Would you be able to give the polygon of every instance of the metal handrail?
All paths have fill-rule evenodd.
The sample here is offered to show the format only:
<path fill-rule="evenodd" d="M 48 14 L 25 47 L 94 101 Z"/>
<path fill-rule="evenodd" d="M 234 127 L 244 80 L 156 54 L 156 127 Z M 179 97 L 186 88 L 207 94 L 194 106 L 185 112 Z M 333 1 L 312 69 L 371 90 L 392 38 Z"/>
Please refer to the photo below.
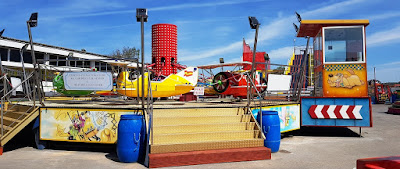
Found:
<path fill-rule="evenodd" d="M 2 99 L 8 95 L 10 95 L 12 92 L 17 90 L 17 88 L 27 81 L 30 80 L 31 76 L 32 78 L 34 73 L 33 71 L 30 75 L 28 75 L 27 79 L 23 80 L 21 83 L 14 87 L 12 88 L 14 89 L 12 89 L 2 97 Z"/>
<path fill-rule="evenodd" d="M 16 104 L 14 104 L 10 107 L 7 108 L 8 110 L 4 110 L 5 105 L 4 102 L 4 97 L 1 98 L 2 102 L 1 111 L 1 136 L 4 136 L 4 131 L 11 127 L 12 125 L 16 123 L 16 121 L 21 119 L 23 116 L 25 114 L 31 111 L 35 106 L 31 107 L 26 110 L 24 114 L 22 114 L 10 124 L 5 128 L 4 127 L 3 117 L 9 112 L 10 112 L 9 110 L 12 110 L 15 106 L 16 108 L 17 104 L 27 97 L 30 94 L 26 94 L 28 95 L 24 95 L 26 96 L 22 98 L 17 101 Z M 32 90 L 31 93 L 33 92 Z"/>
<path fill-rule="evenodd" d="M 8 92 L 4 89 L 2 90 L 4 94 L 1 98 L 1 122 L 0 120 L 1 128 L 1 135 L 3 138 L 4 134 L 4 130 L 9 128 L 11 126 L 18 120 L 24 115 L 21 115 L 8 126 L 5 129 L 4 126 L 4 115 L 8 113 L 10 111 L 5 111 L 5 99 L 9 97 L 12 93 L 12 92 L 16 91 L 18 87 L 28 82 L 29 79 L 30 81 L 32 76 L 33 78 L 33 71 L 30 75 L 19 84 L 14 87 L 9 91 Z M 4 74 L 0 79 L 3 79 L 3 85 L 5 89 L 7 84 L 6 82 L 9 79 L 5 78 L 7 74 Z M 33 92 L 33 89 L 32 91 L 28 91 L 27 90 L 27 95 L 16 102 L 18 103 L 27 97 L 27 96 L 31 94 L 29 93 L 28 92 Z M 14 105 L 7 109 L 12 110 L 16 105 Z M 27 110 L 26 111 L 26 112 L 29 111 L 32 107 Z M 8 101 L 10 102 L 9 99 Z M 34 106 L 35 108 L 35 105 Z"/>
<path fill-rule="evenodd" d="M 259 128 L 261 133 L 261 137 L 264 139 L 266 139 L 266 137 L 263 132 L 262 129 L 261 125 L 262 127 L 262 122 L 261 120 L 261 124 L 259 124 L 257 123 L 257 119 L 255 118 L 253 113 L 248 113 L 250 114 L 251 114 L 251 115 L 255 121 L 255 123 L 258 127 Z M 250 108 L 247 112 L 251 112 Z M 260 111 L 261 116 L 259 117 L 262 117 L 262 115 Z M 262 118 L 260 119 L 262 120 Z"/>
<path fill-rule="evenodd" d="M 13 102 L 13 105 L 8 109 L 12 109 L 17 105 L 24 99 L 28 97 L 27 96 L 33 93 L 33 91 L 30 91 L 30 93 L 26 93 L 28 94 L 18 100 Z M 8 112 L 4 113 L 4 114 L 8 114 L 6 113 Z"/>
<path fill-rule="evenodd" d="M 148 90 L 146 109 L 146 113 L 148 114 L 149 118 L 149 125 L 148 129 L 146 129 L 147 138 L 146 141 L 147 145 L 146 148 L 146 152 L 145 165 L 148 166 L 149 164 L 149 158 L 148 156 L 150 152 L 150 145 L 153 145 L 153 98 L 151 84 L 150 73 L 148 69 Z M 142 90 L 144 90 L 143 88 Z M 143 95 L 142 97 L 144 97 Z"/>

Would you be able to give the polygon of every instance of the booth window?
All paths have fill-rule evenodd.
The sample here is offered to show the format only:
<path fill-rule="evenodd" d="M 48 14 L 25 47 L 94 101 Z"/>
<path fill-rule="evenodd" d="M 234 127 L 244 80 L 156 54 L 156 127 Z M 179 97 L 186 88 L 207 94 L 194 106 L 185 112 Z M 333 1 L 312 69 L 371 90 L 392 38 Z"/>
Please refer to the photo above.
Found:
<path fill-rule="evenodd" d="M 321 30 L 316 36 L 314 39 L 313 45 L 314 55 L 314 66 L 317 67 L 322 64 L 322 41 Z"/>
<path fill-rule="evenodd" d="M 362 26 L 350 26 L 346 27 L 327 27 L 323 28 L 324 46 L 324 63 L 331 62 L 357 62 L 355 63 L 365 62 L 364 55 L 364 35 L 363 31 L 364 27 Z"/>

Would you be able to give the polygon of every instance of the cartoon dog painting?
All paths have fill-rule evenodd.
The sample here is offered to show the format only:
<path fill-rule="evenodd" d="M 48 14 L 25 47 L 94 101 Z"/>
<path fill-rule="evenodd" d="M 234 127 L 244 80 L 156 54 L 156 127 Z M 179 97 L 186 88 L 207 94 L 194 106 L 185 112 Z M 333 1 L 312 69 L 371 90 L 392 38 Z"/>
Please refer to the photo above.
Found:
<path fill-rule="evenodd" d="M 350 75 L 339 73 L 334 74 L 336 75 L 330 74 L 329 73 L 328 84 L 332 87 L 340 87 L 352 89 L 355 85 L 356 86 L 364 85 L 365 82 L 360 79 L 354 72 L 353 70 L 349 69 L 347 69 Z"/>

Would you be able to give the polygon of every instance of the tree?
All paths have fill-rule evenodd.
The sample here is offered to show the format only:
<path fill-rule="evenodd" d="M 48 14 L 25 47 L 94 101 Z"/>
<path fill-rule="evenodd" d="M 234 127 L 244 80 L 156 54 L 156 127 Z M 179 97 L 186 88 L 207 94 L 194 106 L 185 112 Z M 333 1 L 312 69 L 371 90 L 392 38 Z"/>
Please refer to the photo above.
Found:
<path fill-rule="evenodd" d="M 123 47 L 122 50 L 118 49 L 114 50 L 109 56 L 114 58 L 125 59 L 134 59 L 138 57 L 140 52 L 140 50 L 135 48 L 136 47 Z"/>
<path fill-rule="evenodd" d="M 285 70 L 285 67 L 281 66 L 280 66 L 275 69 L 273 69 L 273 72 L 279 74 L 283 74 Z"/>

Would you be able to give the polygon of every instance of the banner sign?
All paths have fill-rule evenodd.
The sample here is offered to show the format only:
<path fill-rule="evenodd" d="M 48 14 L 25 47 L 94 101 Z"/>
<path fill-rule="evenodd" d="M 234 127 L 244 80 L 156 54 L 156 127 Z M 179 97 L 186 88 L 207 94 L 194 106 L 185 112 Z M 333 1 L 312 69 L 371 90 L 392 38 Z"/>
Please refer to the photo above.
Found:
<path fill-rule="evenodd" d="M 63 75 L 64 85 L 66 90 L 89 90 L 93 91 L 93 90 L 97 91 L 106 90 L 112 90 L 113 86 L 113 81 L 112 74 L 109 72 L 65 72 Z"/>
<path fill-rule="evenodd" d="M 194 95 L 204 95 L 204 87 L 195 87 L 194 90 Z"/>

